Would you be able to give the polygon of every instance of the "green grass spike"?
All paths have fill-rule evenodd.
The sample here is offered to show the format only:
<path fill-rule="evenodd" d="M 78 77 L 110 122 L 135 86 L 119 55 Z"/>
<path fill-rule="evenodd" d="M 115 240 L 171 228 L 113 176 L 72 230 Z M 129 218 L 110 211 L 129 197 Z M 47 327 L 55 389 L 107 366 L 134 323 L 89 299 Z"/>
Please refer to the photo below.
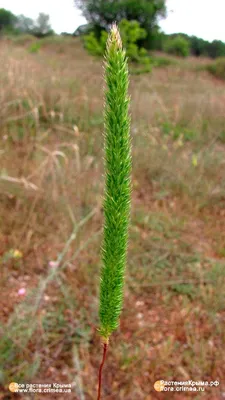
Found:
<path fill-rule="evenodd" d="M 113 25 L 108 38 L 106 51 L 105 74 L 106 87 L 105 98 L 105 131 L 104 135 L 105 155 L 105 179 L 104 214 L 104 234 L 102 250 L 102 263 L 100 289 L 100 306 L 99 310 L 100 322 L 100 334 L 104 341 L 108 342 L 109 337 L 114 330 L 118 327 L 120 314 L 122 309 L 124 277 L 126 263 L 126 259 L 128 235 L 128 228 L 130 216 L 131 180 L 131 155 L 129 105 L 128 88 L 129 81 L 128 76 L 128 66 L 125 52 L 122 47 L 122 43 L 117 26 Z"/>

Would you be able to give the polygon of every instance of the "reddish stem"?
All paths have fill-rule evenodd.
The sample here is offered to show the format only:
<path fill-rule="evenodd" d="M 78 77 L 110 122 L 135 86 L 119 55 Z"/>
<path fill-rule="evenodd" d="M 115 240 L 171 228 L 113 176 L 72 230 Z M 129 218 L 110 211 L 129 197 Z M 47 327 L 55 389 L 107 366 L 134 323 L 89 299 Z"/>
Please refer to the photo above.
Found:
<path fill-rule="evenodd" d="M 100 400 L 101 398 L 101 392 L 102 376 L 102 372 L 106 357 L 106 356 L 108 345 L 107 343 L 104 343 L 103 357 L 102 360 L 99 370 L 98 383 L 98 396 L 97 400 Z"/>

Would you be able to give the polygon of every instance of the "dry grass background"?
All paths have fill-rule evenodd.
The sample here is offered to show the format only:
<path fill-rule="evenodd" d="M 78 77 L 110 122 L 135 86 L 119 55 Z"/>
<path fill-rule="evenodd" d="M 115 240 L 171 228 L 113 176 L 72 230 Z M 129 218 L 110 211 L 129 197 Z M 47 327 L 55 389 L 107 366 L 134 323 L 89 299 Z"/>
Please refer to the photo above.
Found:
<path fill-rule="evenodd" d="M 9 40 L 0 42 L 1 61 L 0 68 L 1 91 L 0 96 L 0 209 L 1 305 L 0 378 L 2 386 L 1 399 L 9 399 L 8 382 L 41 382 L 74 383 L 73 394 L 59 397 L 81 400 L 96 399 L 97 371 L 100 360 L 100 344 L 96 329 L 98 325 L 98 288 L 102 218 L 103 170 L 103 116 L 103 75 L 102 62 L 87 55 L 77 39 L 44 40 L 39 51 L 31 52 L 30 37 L 14 42 Z M 131 77 L 130 91 L 131 101 L 133 156 L 133 186 L 132 215 L 124 308 L 120 329 L 113 337 L 104 374 L 103 399 L 140 400 L 190 398 L 194 393 L 165 394 L 155 393 L 153 383 L 159 379 L 220 381 L 220 387 L 206 389 L 204 393 L 195 393 L 195 399 L 222 399 L 225 391 L 222 380 L 224 375 L 224 341 L 225 219 L 225 168 L 224 164 L 225 122 L 224 115 L 225 97 L 224 84 L 199 69 L 197 61 L 191 59 L 163 68 L 155 68 L 152 73 Z M 56 395 L 33 395 L 32 399 L 54 399 Z M 19 250 L 23 256 L 16 258 L 14 250 Z"/>

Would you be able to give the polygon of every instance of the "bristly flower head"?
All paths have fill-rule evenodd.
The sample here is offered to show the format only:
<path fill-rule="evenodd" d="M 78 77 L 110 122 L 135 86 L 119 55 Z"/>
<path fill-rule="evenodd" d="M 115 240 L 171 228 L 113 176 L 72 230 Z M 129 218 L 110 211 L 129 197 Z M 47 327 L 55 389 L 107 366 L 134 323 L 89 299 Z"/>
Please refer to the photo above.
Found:
<path fill-rule="evenodd" d="M 117 25 L 114 23 L 112 26 L 110 34 L 108 38 L 107 44 L 107 48 L 109 48 L 111 44 L 112 43 L 116 43 L 118 49 L 122 49 L 122 42 L 121 38 Z"/>
<path fill-rule="evenodd" d="M 105 183 L 104 212 L 104 234 L 102 250 L 102 262 L 100 292 L 100 307 L 99 311 L 100 319 L 100 334 L 106 344 L 110 335 L 119 326 L 119 319 L 122 307 L 124 278 L 126 259 L 130 210 L 131 185 L 130 184 L 131 162 L 130 128 L 128 86 L 128 69 L 126 56 L 122 47 L 122 43 L 119 31 L 115 23 L 113 25 L 107 41 L 105 71 L 106 90 L 105 95 L 105 132 L 104 136 L 105 148 Z"/>

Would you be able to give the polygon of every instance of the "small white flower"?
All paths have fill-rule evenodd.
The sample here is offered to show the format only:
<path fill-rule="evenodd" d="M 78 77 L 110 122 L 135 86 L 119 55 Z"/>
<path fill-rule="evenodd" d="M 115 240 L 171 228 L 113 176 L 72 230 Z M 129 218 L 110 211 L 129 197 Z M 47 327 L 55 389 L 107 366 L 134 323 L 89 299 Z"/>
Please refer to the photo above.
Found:
<path fill-rule="evenodd" d="M 79 135 L 79 128 L 75 125 L 74 124 L 73 129 L 75 133 L 75 135 Z"/>
<path fill-rule="evenodd" d="M 136 301 L 136 303 L 135 303 L 137 307 L 145 305 L 144 304 L 144 302 L 142 301 Z"/>
<path fill-rule="evenodd" d="M 49 265 L 50 268 L 58 268 L 59 264 L 59 262 L 57 261 L 50 261 L 48 265 Z"/>
<path fill-rule="evenodd" d="M 22 296 L 26 294 L 26 289 L 25 288 L 21 288 L 19 289 L 17 294 L 20 296 Z"/>

